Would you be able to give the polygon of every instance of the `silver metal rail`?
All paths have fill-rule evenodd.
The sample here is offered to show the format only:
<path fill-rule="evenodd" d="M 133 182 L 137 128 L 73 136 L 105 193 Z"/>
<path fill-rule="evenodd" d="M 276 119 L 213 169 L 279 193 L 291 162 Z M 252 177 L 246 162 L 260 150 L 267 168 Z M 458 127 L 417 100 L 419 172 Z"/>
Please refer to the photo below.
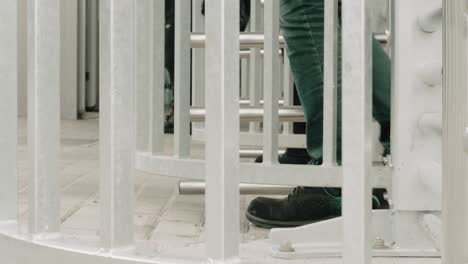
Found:
<path fill-rule="evenodd" d="M 250 58 L 251 54 L 251 50 L 241 50 L 240 53 L 240 58 L 242 59 L 246 58 Z M 281 48 L 278 53 L 279 53 L 279 56 L 283 56 L 283 51 Z M 264 53 L 264 50 L 262 49 L 261 51 L 260 49 L 260 53 L 263 57 Z"/>
<path fill-rule="evenodd" d="M 281 108 L 278 112 L 279 118 L 281 122 L 304 122 L 304 114 L 303 110 L 299 107 L 288 107 L 286 108 Z M 241 123 L 242 122 L 262 122 L 264 115 L 264 109 L 255 107 L 248 107 L 246 108 L 240 108 L 239 113 Z M 204 122 L 206 114 L 206 109 L 202 108 L 191 108 L 190 111 L 191 122 Z"/>
<path fill-rule="evenodd" d="M 240 48 L 241 50 L 250 48 L 259 47 L 263 47 L 265 38 L 264 34 L 252 33 L 242 33 L 239 37 Z M 191 44 L 192 48 L 205 48 L 206 36 L 205 34 L 196 33 L 192 33 L 190 38 L 191 40 Z M 279 47 L 282 48 L 284 47 L 285 41 L 283 37 L 279 35 Z"/>
<path fill-rule="evenodd" d="M 251 101 L 248 99 L 241 99 L 240 102 L 240 106 L 243 107 L 247 107 L 251 105 Z M 280 106 L 283 105 L 284 105 L 284 100 L 279 100 L 278 102 Z M 263 105 L 264 104 L 264 100 L 260 100 L 260 105 Z"/>
<path fill-rule="evenodd" d="M 291 192 L 294 187 L 293 186 L 275 185 L 248 184 L 241 183 L 239 186 L 239 190 L 241 195 L 285 195 Z M 179 194 L 184 195 L 201 195 L 205 194 L 206 187 L 206 183 L 199 181 L 180 181 L 179 184 Z"/>
<path fill-rule="evenodd" d="M 256 158 L 262 155 L 263 155 L 263 150 L 255 150 L 241 149 L 239 152 L 240 159 L 241 158 Z M 279 150 L 278 153 L 278 155 L 284 154 L 285 152 L 285 150 Z"/>
<path fill-rule="evenodd" d="M 384 44 L 388 44 L 389 40 L 390 37 L 389 32 L 384 32 L 386 33 L 375 33 L 373 36 L 379 43 Z"/>

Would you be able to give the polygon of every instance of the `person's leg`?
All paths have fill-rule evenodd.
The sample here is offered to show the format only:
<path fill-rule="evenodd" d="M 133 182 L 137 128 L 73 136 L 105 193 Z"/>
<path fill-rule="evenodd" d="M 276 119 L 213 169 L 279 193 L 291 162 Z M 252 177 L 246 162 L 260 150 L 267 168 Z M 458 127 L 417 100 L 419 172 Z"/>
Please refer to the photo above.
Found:
<path fill-rule="evenodd" d="M 323 106 L 323 71 L 322 67 L 323 63 L 323 0 L 281 0 L 281 16 L 280 25 L 287 44 L 291 67 L 298 93 L 305 115 L 306 121 L 307 149 L 310 156 L 316 160 L 320 159 L 322 154 Z"/>
<path fill-rule="evenodd" d="M 391 62 L 387 54 L 381 45 L 375 40 L 373 40 L 373 117 L 381 124 L 381 135 L 380 140 L 385 147 L 385 154 L 390 154 L 390 133 L 391 111 Z"/>
<path fill-rule="evenodd" d="M 323 72 L 324 4 L 323 0 L 281 0 L 281 26 L 289 51 L 291 66 L 306 118 L 307 126 L 307 140 L 308 152 L 315 160 L 314 164 L 319 164 L 322 156 L 323 110 Z M 255 224 L 266 227 L 287 226 L 297 226 L 338 216 L 341 214 L 341 204 L 340 189 L 314 188 L 305 188 L 299 187 L 285 199 L 275 199 L 259 197 L 253 200 L 248 209 L 246 215 L 249 220 Z M 374 86 L 373 107 L 374 116 L 382 125 L 384 130 L 389 128 L 390 114 L 390 60 L 380 45 L 374 40 L 373 49 L 373 63 L 374 69 L 373 88 Z M 338 156 L 341 157 L 341 52 L 339 52 L 339 60 L 338 115 Z M 384 190 L 374 190 L 373 208 L 387 208 L 388 204 L 383 199 Z M 384 136 L 390 134 L 383 130 L 382 140 L 389 140 Z M 339 44 L 341 48 L 341 37 Z"/>
<path fill-rule="evenodd" d="M 307 145 L 310 156 L 316 160 L 320 160 L 322 156 L 323 128 L 323 64 L 324 42 L 324 0 L 281 0 L 281 28 L 287 44 L 291 66 L 300 99 L 305 113 L 307 124 Z M 388 56 L 382 47 L 377 41 L 373 39 L 373 116 L 382 126 L 382 141 L 389 142 L 390 114 L 390 91 L 391 87 L 390 62 Z M 339 60 L 338 67 L 338 157 L 341 158 L 341 48 L 338 55 Z M 339 46 L 341 47 L 341 30 L 339 32 Z"/>

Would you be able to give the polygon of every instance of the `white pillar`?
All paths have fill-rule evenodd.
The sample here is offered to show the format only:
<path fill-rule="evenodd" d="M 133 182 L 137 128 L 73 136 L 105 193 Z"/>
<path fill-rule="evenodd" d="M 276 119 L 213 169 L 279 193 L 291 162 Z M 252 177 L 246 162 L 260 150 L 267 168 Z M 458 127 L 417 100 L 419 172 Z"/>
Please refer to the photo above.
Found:
<path fill-rule="evenodd" d="M 18 77 L 17 64 L 18 60 L 17 45 L 17 0 L 6 0 L 2 2 L 0 10 L 0 82 L 3 86 L 0 90 L 0 120 L 2 120 L 2 129 L 0 129 L 0 221 L 13 220 L 17 220 L 17 116 L 17 97 Z"/>
<path fill-rule="evenodd" d="M 134 112 L 135 84 L 134 80 L 135 50 L 135 20 L 134 16 L 135 0 L 100 0 L 100 7 L 100 63 L 100 148 L 100 214 L 100 231 L 102 247 L 112 249 L 132 246 L 133 240 L 134 184 L 133 178 L 134 136 Z"/>
<path fill-rule="evenodd" d="M 60 153 L 60 74 L 61 70 L 60 47 L 60 0 L 30 0 L 28 4 L 28 147 L 31 172 L 29 184 L 29 232 L 34 234 L 59 232 L 60 226 L 60 202 L 59 193 Z"/>
<path fill-rule="evenodd" d="M 343 264 L 367 264 L 371 263 L 371 215 L 372 189 L 371 185 L 370 172 L 372 164 L 372 81 L 372 48 L 372 38 L 368 26 L 367 4 L 368 0 L 357 0 L 353 1 L 343 1 L 342 11 L 343 17 L 343 88 L 342 92 L 343 128 L 343 228 L 344 235 L 343 240 Z"/>
<path fill-rule="evenodd" d="M 444 1 L 444 70 L 443 133 L 443 242 L 442 250 L 443 263 L 448 264 L 468 263 L 468 252 L 465 248 L 468 244 L 468 179 L 467 174 L 468 132 L 467 128 L 468 124 L 467 106 L 468 102 L 467 83 L 466 75 L 467 65 L 466 14 L 466 1 L 457 0 L 453 1 Z"/>
<path fill-rule="evenodd" d="M 207 254 L 209 258 L 215 261 L 225 261 L 238 258 L 240 237 L 239 228 L 239 97 L 239 2 L 230 0 L 209 0 L 206 6 L 206 80 L 211 80 L 207 82 L 206 101 L 207 114 L 205 127 L 206 131 L 206 200 Z"/>

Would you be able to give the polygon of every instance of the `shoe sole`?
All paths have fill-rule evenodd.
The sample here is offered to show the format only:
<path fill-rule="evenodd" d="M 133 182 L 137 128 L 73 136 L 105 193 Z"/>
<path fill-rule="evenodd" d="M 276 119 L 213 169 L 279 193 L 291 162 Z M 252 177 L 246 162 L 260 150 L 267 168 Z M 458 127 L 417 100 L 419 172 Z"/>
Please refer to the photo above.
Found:
<path fill-rule="evenodd" d="M 307 221 L 285 221 L 269 220 L 260 218 L 253 215 L 248 212 L 246 212 L 246 217 L 248 221 L 249 221 L 256 226 L 263 228 L 269 229 L 276 228 L 289 228 L 302 226 L 315 223 L 332 219 L 337 217 L 339 216 L 336 216 L 325 218 L 319 220 Z"/>

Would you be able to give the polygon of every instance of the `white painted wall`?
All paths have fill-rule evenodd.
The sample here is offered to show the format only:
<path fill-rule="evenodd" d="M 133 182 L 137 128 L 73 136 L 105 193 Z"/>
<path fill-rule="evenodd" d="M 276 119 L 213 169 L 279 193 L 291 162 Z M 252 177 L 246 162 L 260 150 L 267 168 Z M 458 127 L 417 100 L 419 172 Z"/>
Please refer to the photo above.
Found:
<path fill-rule="evenodd" d="M 61 1 L 62 20 L 61 39 L 62 43 L 61 54 L 61 67 L 62 71 L 61 80 L 61 117 L 64 119 L 77 119 L 77 62 L 78 52 L 77 41 L 78 28 L 77 19 L 77 0 L 69 0 L 65 1 Z M 18 71 L 19 75 L 18 82 L 18 112 L 19 116 L 26 116 L 27 110 L 27 30 L 27 12 L 26 10 L 27 0 L 18 0 L 18 54 L 19 61 L 18 64 Z"/>

